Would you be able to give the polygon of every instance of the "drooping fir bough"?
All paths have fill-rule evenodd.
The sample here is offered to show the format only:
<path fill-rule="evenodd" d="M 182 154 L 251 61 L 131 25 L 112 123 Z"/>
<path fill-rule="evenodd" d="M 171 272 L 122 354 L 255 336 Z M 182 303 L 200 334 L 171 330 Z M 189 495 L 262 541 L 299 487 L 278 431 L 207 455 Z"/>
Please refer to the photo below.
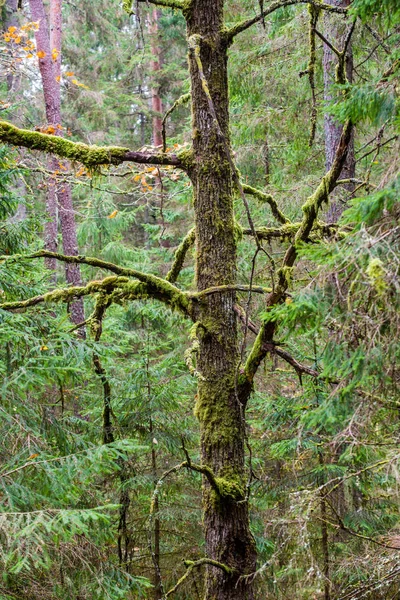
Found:
<path fill-rule="evenodd" d="M 87 264 L 113 273 L 102 280 L 53 291 L 27 300 L 1 304 L 3 310 L 23 309 L 45 302 L 68 302 L 91 295 L 100 297 L 108 308 L 111 304 L 149 298 L 157 299 L 173 310 L 180 311 L 193 325 L 192 330 L 195 341 L 189 356 L 194 357 L 198 388 L 194 408 L 201 430 L 201 465 L 192 464 L 189 458 L 181 466 L 203 474 L 203 496 L 205 557 L 196 562 L 187 562 L 188 573 L 203 565 L 207 565 L 206 600 L 250 600 L 254 598 L 254 574 L 257 568 L 255 543 L 249 527 L 249 473 L 245 466 L 246 444 L 246 406 L 253 389 L 254 376 L 267 354 L 276 354 L 289 363 L 298 373 L 318 378 L 318 371 L 304 366 L 281 347 L 274 337 L 276 322 L 267 320 L 258 331 L 250 321 L 248 311 L 240 307 L 237 291 L 264 294 L 266 312 L 285 301 L 294 272 L 299 244 L 328 233 L 332 230 L 318 219 L 321 208 L 337 185 L 352 137 L 352 122 L 345 121 L 331 166 L 304 204 L 301 222 L 293 223 L 283 214 L 273 197 L 241 182 L 233 160 L 229 122 L 228 51 L 239 35 L 283 6 L 305 3 L 301 0 L 276 1 L 263 9 L 261 14 L 245 19 L 231 28 L 226 25 L 223 0 L 150 0 L 151 4 L 181 11 L 186 21 L 188 60 L 191 86 L 192 144 L 190 149 L 175 154 L 162 152 L 136 152 L 123 147 L 90 146 L 46 134 L 20 129 L 4 121 L 0 121 L 0 141 L 54 155 L 85 165 L 89 170 L 98 171 L 102 165 L 117 165 L 127 161 L 143 164 L 168 165 L 185 172 L 193 183 L 195 220 L 194 232 L 190 232 L 179 247 L 171 271 L 163 278 L 84 256 L 70 256 L 44 251 L 11 260 L 50 258 L 69 264 Z M 290 241 L 270 289 L 239 285 L 237 279 L 237 248 L 242 234 L 252 236 L 257 252 L 263 252 L 263 240 L 278 239 Z M 276 228 L 255 228 L 249 212 L 245 195 L 252 195 L 268 205 L 277 222 Z M 177 281 L 187 251 L 194 242 L 196 254 L 196 292 L 183 292 Z M 258 335 L 246 356 L 239 344 L 239 322 Z M 248 220 L 248 229 L 243 230 L 236 222 L 233 208 L 235 197 L 243 201 Z M 346 47 L 338 52 L 337 84 L 346 84 Z M 309 3 L 315 10 L 334 12 L 346 19 L 346 7 L 316 2 Z M 171 596 L 183 580 L 170 591 L 160 590 L 164 597 Z"/>

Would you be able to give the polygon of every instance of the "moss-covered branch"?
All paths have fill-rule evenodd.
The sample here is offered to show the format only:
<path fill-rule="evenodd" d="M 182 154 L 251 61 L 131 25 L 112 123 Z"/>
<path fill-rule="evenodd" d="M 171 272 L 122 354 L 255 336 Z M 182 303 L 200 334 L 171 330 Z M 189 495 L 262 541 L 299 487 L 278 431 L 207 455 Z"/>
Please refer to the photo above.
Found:
<path fill-rule="evenodd" d="M 242 184 L 243 190 L 245 194 L 251 195 L 258 199 L 261 203 L 267 203 L 270 207 L 273 215 L 277 221 L 283 224 L 290 223 L 290 221 L 279 209 L 276 201 L 273 196 L 246 184 Z"/>
<path fill-rule="evenodd" d="M 309 197 L 303 206 L 303 219 L 292 243 L 287 250 L 278 273 L 278 280 L 274 289 L 269 295 L 266 302 L 267 310 L 283 301 L 291 280 L 293 267 L 297 256 L 297 248 L 298 244 L 307 240 L 316 222 L 320 208 L 324 202 L 328 202 L 330 194 L 336 186 L 345 161 L 352 133 L 352 123 L 348 120 L 343 127 L 342 133 L 331 169 L 323 176 L 320 183 L 313 194 Z M 251 383 L 257 370 L 268 352 L 276 327 L 276 322 L 268 321 L 262 325 L 251 350 L 245 365 L 245 375 Z"/>
<path fill-rule="evenodd" d="M 347 13 L 347 8 L 326 4 L 317 0 L 278 0 L 271 4 L 257 16 L 243 21 L 228 29 L 225 34 L 225 38 L 228 43 L 232 42 L 235 36 L 243 32 L 255 24 L 262 21 L 266 16 L 279 9 L 287 6 L 299 4 L 310 4 L 320 9 L 330 12 L 345 14 Z"/>
<path fill-rule="evenodd" d="M 185 104 L 189 102 L 191 98 L 191 94 L 187 93 L 179 97 L 173 104 L 166 112 L 162 120 L 162 132 L 163 148 L 163 152 L 166 153 L 166 121 L 169 116 L 176 108 Z"/>
<path fill-rule="evenodd" d="M 185 5 L 183 1 L 179 0 L 136 0 L 139 2 L 146 2 L 157 6 L 174 9 L 183 10 Z M 123 0 L 123 6 L 124 10 L 129 14 L 133 13 L 132 7 L 133 5 L 133 0 Z"/>
<path fill-rule="evenodd" d="M 302 222 L 296 222 L 294 223 L 288 223 L 279 227 L 264 227 L 256 229 L 257 235 L 259 239 L 266 240 L 278 239 L 282 241 L 294 239 L 302 224 Z M 310 239 L 320 239 L 323 237 L 330 237 L 334 235 L 341 238 L 346 235 L 348 228 L 345 227 L 341 228 L 335 223 L 332 224 L 316 221 L 313 226 L 312 231 L 310 234 Z M 241 234 L 248 236 L 252 235 L 251 229 L 243 229 Z"/>
<path fill-rule="evenodd" d="M 166 277 L 166 281 L 171 283 L 175 283 L 183 267 L 184 262 L 188 251 L 193 245 L 195 241 L 195 230 L 194 228 L 190 230 L 176 250 L 174 257 L 174 261 L 169 272 L 167 273 Z"/>
<path fill-rule="evenodd" d="M 229 284 L 231 285 L 216 286 L 203 290 L 199 292 L 193 292 L 189 293 L 189 297 L 194 300 L 199 300 L 210 295 L 234 291 L 245 292 L 250 292 L 250 291 L 255 293 L 266 294 L 271 292 L 271 288 L 269 288 L 258 286 L 254 286 L 235 284 Z"/>
<path fill-rule="evenodd" d="M 5 121 L 0 121 L 0 142 L 7 143 L 17 146 L 53 154 L 71 161 L 78 161 L 90 169 L 94 169 L 102 165 L 109 164 L 118 165 L 124 162 L 133 162 L 143 164 L 153 164 L 174 166 L 186 170 L 186 161 L 175 154 L 135 152 L 123 147 L 113 146 L 102 146 L 89 145 L 65 139 L 61 137 L 19 128 Z"/>
<path fill-rule="evenodd" d="M 0 309 L 8 311 L 24 309 L 43 303 L 56 303 L 61 302 L 68 303 L 75 299 L 102 292 L 109 293 L 114 290 L 118 289 L 122 289 L 129 280 L 127 277 L 110 276 L 100 281 L 95 281 L 91 282 L 85 286 L 76 286 L 55 290 L 24 300 L 11 302 L 7 302 L 0 304 Z"/>
<path fill-rule="evenodd" d="M 80 256 L 69 256 L 42 250 L 30 255 L 11 257 L 0 257 L 0 260 L 12 261 L 39 258 L 54 258 L 64 263 L 77 264 L 85 264 L 102 269 L 108 270 L 118 275 L 139 280 L 145 287 L 136 285 L 137 282 L 131 282 L 127 278 L 125 287 L 120 296 L 129 299 L 133 299 L 139 296 L 146 297 L 151 297 L 160 300 L 168 305 L 172 308 L 176 308 L 188 316 L 191 316 L 191 302 L 188 296 L 178 288 L 168 281 L 164 279 L 151 274 L 147 274 L 137 270 L 119 266 L 109 262 L 92 257 Z"/>
<path fill-rule="evenodd" d="M 233 569 L 226 565 L 212 559 L 207 558 L 203 558 L 195 561 L 187 560 L 184 561 L 184 565 L 188 568 L 184 574 L 170 590 L 165 594 L 165 598 L 169 597 L 177 591 L 186 580 L 190 574 L 193 569 L 201 567 L 205 565 L 209 565 L 223 570 L 226 574 L 230 576 L 234 573 Z"/>

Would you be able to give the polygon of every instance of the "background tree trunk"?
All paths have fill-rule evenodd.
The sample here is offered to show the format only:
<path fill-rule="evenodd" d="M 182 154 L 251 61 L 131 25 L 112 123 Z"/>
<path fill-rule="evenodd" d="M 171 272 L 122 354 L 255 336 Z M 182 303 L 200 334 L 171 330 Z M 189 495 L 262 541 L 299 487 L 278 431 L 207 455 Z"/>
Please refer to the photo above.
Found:
<path fill-rule="evenodd" d="M 61 0 L 50 0 L 50 28 L 44 8 L 43 0 L 30 0 L 31 19 L 39 23 L 39 28 L 35 34 L 37 49 L 39 53 L 39 67 L 41 75 L 44 95 L 47 122 L 54 130 L 55 135 L 62 135 L 61 120 L 61 96 L 60 91 L 62 23 Z M 46 248 L 52 249 L 57 247 L 57 208 L 58 206 L 64 254 L 71 255 L 78 255 L 78 248 L 74 212 L 70 185 L 54 177 L 49 183 L 47 202 L 47 210 L 49 218 L 45 231 L 45 238 Z M 76 286 L 82 283 L 79 265 L 70 264 L 65 267 L 67 283 Z M 76 324 L 84 322 L 84 308 L 82 299 L 71 303 L 71 321 Z M 60 170 L 60 161 L 52 157 L 49 164 L 50 169 L 55 173 Z M 58 203 L 54 202 L 57 196 Z"/>
<path fill-rule="evenodd" d="M 327 171 L 331 168 L 340 139 L 343 127 L 330 115 L 326 113 L 324 122 L 325 136 L 325 146 L 326 168 Z M 323 44 L 324 99 L 327 103 L 334 98 L 334 92 L 332 87 L 335 82 L 335 69 L 338 61 L 337 57 L 331 49 L 325 44 Z M 324 14 L 324 35 L 337 49 L 342 50 L 345 29 L 343 23 L 343 18 L 339 20 L 337 15 L 326 11 Z M 341 173 L 340 179 L 353 179 L 355 175 L 354 132 L 353 132 L 347 154 L 346 160 Z M 337 198 L 332 200 L 327 213 L 327 218 L 328 222 L 336 222 L 339 218 L 345 207 L 344 203 Z M 353 64 L 353 58 L 351 42 L 349 42 L 346 64 L 346 73 L 348 81 L 352 82 Z M 350 0 L 327 0 L 327 4 L 335 6 L 345 7 L 350 4 Z M 354 189 L 354 183 L 348 183 L 343 186 L 350 194 Z"/>
<path fill-rule="evenodd" d="M 200 423 L 202 463 L 211 468 L 218 477 L 223 478 L 226 494 L 219 494 L 205 481 L 203 485 L 203 502 L 206 555 L 235 569 L 236 576 L 229 576 L 220 569 L 209 566 L 206 582 L 206 600 L 250 600 L 254 598 L 252 585 L 237 576 L 254 572 L 256 559 L 255 544 L 249 528 L 248 505 L 245 495 L 246 477 L 244 461 L 245 455 L 245 435 L 244 408 L 240 401 L 236 386 L 239 358 L 236 316 L 234 311 L 235 293 L 230 292 L 207 297 L 200 309 L 198 334 L 200 343 L 198 362 L 199 379 L 196 413 Z M 229 145 L 228 89 L 227 74 L 227 48 L 222 36 L 223 20 L 223 0 L 196 0 L 193 4 L 187 19 L 189 44 L 194 34 L 200 42 L 200 56 L 219 124 L 225 140 L 218 133 L 200 77 L 199 69 L 192 51 L 189 56 L 192 98 L 194 166 L 191 176 L 193 181 L 196 230 L 196 273 L 198 289 L 234 283 L 236 279 L 236 242 L 233 209 L 233 191 L 231 167 L 227 157 L 225 144 Z"/>

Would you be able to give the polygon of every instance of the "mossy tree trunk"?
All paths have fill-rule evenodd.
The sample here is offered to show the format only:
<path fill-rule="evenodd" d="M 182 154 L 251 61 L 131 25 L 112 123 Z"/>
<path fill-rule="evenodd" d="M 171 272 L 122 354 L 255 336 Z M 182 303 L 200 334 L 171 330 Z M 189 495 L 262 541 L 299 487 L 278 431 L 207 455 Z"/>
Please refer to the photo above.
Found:
<path fill-rule="evenodd" d="M 198 360 L 199 379 L 196 412 L 200 424 L 202 463 L 212 469 L 221 482 L 221 493 L 216 492 L 205 480 L 203 486 L 204 527 L 207 557 L 225 564 L 234 569 L 235 574 L 230 576 L 220 569 L 209 566 L 206 580 L 206 600 L 250 600 L 254 598 L 252 587 L 241 576 L 255 571 L 256 555 L 254 541 L 249 528 L 248 505 L 246 497 L 244 400 L 237 385 L 237 372 L 239 360 L 237 325 L 234 309 L 235 297 L 234 291 L 206 297 L 199 310 L 199 324 L 197 331 L 200 346 Z M 223 0 L 195 0 L 186 14 L 189 48 L 198 43 L 202 65 L 219 125 L 210 111 L 210 103 L 201 81 L 198 63 L 192 50 L 189 54 L 192 100 L 194 165 L 190 175 L 193 182 L 196 235 L 196 273 L 198 290 L 235 283 L 237 254 L 233 204 L 234 193 L 231 167 L 226 150 L 229 145 L 228 85 L 227 76 L 227 46 L 223 33 Z"/>

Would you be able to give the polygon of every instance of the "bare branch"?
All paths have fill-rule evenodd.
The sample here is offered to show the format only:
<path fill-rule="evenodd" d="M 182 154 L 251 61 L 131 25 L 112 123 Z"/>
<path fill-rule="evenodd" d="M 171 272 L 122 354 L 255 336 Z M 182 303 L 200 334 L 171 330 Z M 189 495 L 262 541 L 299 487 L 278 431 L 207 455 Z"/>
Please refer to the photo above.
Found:
<path fill-rule="evenodd" d="M 225 36 L 227 43 L 231 43 L 236 35 L 241 33 L 260 21 L 273 12 L 286 6 L 301 4 L 309 4 L 314 6 L 319 9 L 341 14 L 347 14 L 347 8 L 343 8 L 338 6 L 330 5 L 314 0 L 278 0 L 270 5 L 267 9 L 261 12 L 258 16 L 245 20 L 229 29 L 226 33 Z"/>

